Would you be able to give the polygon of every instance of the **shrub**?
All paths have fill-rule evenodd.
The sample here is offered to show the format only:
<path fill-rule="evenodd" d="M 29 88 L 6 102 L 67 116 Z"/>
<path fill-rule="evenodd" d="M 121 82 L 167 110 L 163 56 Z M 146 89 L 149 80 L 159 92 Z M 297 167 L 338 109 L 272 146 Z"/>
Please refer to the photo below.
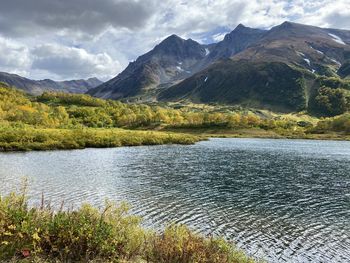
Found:
<path fill-rule="evenodd" d="M 85 204 L 76 210 L 64 210 L 62 206 L 57 212 L 45 204 L 43 197 L 41 207 L 28 207 L 26 192 L 24 187 L 20 194 L 12 193 L 4 197 L 0 197 L 0 261 L 20 260 L 25 258 L 37 262 L 43 259 L 43 262 L 86 262 L 93 260 L 100 262 L 139 262 L 143 260 L 156 263 L 187 263 L 192 262 L 229 263 L 254 262 L 254 260 L 221 238 L 205 238 L 190 231 L 188 227 L 174 225 L 168 226 L 162 234 L 144 230 L 140 225 L 141 219 L 128 213 L 128 206 L 124 203 L 117 205 L 108 201 L 101 210 Z"/>
<path fill-rule="evenodd" d="M 339 115 L 347 111 L 348 109 L 348 103 L 347 98 L 344 91 L 341 89 L 334 89 L 325 87 L 321 87 L 318 92 L 318 94 L 315 98 L 316 107 L 320 113 L 321 113 L 327 116 L 332 116 Z"/>
<path fill-rule="evenodd" d="M 204 238 L 204 237 L 193 233 L 189 228 L 184 225 L 169 225 L 161 235 L 154 235 L 149 238 L 148 260 L 152 262 L 166 263 L 189 262 L 225 263 L 232 262 L 254 262 L 254 260 L 248 257 L 241 251 L 240 251 L 223 239 L 219 238 Z"/>

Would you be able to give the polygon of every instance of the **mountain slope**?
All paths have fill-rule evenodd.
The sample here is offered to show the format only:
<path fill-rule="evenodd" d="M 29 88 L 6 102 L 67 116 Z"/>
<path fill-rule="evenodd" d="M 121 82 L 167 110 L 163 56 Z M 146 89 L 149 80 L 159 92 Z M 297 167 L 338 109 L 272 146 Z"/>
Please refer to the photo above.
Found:
<path fill-rule="evenodd" d="M 340 66 L 350 58 L 350 31 L 343 30 L 327 29 L 288 22 L 284 23 L 271 29 L 257 42 L 232 58 L 235 60 L 239 60 L 243 59 L 251 61 L 277 61 L 292 64 L 322 75 L 335 75 Z"/>
<path fill-rule="evenodd" d="M 158 100 L 175 101 L 183 100 L 204 103 L 217 102 L 283 110 L 283 111 L 307 109 L 309 101 L 316 95 L 319 84 L 317 75 L 344 77 L 349 76 L 350 42 L 350 31 L 327 29 L 286 22 L 263 34 L 256 42 L 251 44 L 245 49 L 235 54 L 227 61 L 218 61 L 210 66 L 185 80 L 159 93 Z"/>
<path fill-rule="evenodd" d="M 265 30 L 250 28 L 243 25 L 239 24 L 233 31 L 225 36 L 223 40 L 217 43 L 211 51 L 207 58 L 213 62 L 220 59 L 228 58 L 244 50 L 251 45 L 255 43 L 263 37 L 267 31 Z"/>
<path fill-rule="evenodd" d="M 303 78 L 303 74 L 299 71 L 281 62 L 261 62 L 253 63 L 246 61 L 233 61 L 228 59 L 213 64 L 213 65 L 178 84 L 166 90 L 159 95 L 159 99 L 163 101 L 191 101 L 197 103 L 204 103 L 217 102 L 227 104 L 240 104 L 244 106 L 259 108 L 267 108 L 280 111 L 296 111 L 305 108 L 306 102 L 305 90 Z"/>
<path fill-rule="evenodd" d="M 31 94 L 36 95 L 40 94 L 45 91 L 60 91 L 72 93 L 85 93 L 90 89 L 95 87 L 103 83 L 99 79 L 95 78 L 90 78 L 86 80 L 82 79 L 78 80 L 60 81 L 54 81 L 49 79 L 39 80 L 33 80 L 19 76 L 19 75 L 2 72 L 0 72 L 0 82 L 3 82 L 11 86 L 14 86 L 26 92 Z"/>
<path fill-rule="evenodd" d="M 135 96 L 146 92 L 160 85 L 165 84 L 171 85 L 177 81 L 192 75 L 192 67 L 207 55 L 204 46 L 190 39 L 185 40 L 175 35 L 172 35 L 164 40 L 152 50 L 144 55 L 139 57 L 135 62 L 131 62 L 125 70 L 116 77 L 94 89 L 88 91 L 89 94 L 99 97 L 116 99 Z"/>

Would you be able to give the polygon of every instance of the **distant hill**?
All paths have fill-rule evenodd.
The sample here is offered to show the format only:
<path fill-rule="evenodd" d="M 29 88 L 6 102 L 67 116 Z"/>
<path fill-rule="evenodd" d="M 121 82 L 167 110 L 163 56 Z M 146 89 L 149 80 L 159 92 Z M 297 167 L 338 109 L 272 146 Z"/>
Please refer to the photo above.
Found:
<path fill-rule="evenodd" d="M 96 78 L 90 78 L 86 80 L 82 79 L 78 80 L 60 81 L 54 81 L 49 79 L 39 80 L 33 80 L 19 76 L 19 75 L 2 72 L 0 72 L 0 82 L 3 82 L 11 86 L 13 86 L 26 92 L 34 95 L 38 95 L 46 91 L 60 91 L 72 93 L 86 93 L 90 89 L 102 84 L 102 81 Z"/>
<path fill-rule="evenodd" d="M 174 35 L 167 38 L 153 49 L 133 62 L 119 75 L 97 87 L 88 91 L 91 95 L 104 98 L 121 99 L 129 101 L 186 101 L 204 103 L 221 103 L 236 104 L 289 111 L 307 109 L 317 96 L 318 89 L 325 83 L 319 81 L 320 77 L 343 79 L 350 79 L 350 31 L 345 30 L 322 28 L 289 22 L 285 22 L 268 30 L 253 29 L 240 24 L 220 42 L 209 45 L 202 45 L 190 39 L 186 40 Z"/>

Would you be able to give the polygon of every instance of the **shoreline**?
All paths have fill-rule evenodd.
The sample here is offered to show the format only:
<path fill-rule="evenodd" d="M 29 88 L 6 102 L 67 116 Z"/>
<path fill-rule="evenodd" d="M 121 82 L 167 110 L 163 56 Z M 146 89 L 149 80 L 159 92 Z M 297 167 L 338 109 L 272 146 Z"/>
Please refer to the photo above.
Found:
<path fill-rule="evenodd" d="M 280 134 L 273 130 L 253 129 L 239 129 L 235 130 L 225 129 L 195 129 L 178 128 L 174 129 L 165 129 L 162 131 L 186 134 L 197 136 L 201 136 L 207 138 L 253 138 L 276 139 L 294 139 L 317 140 L 337 140 L 350 141 L 350 134 L 346 134 L 337 132 L 317 133 L 298 133 Z"/>
<path fill-rule="evenodd" d="M 23 133 L 34 133 L 31 138 L 24 142 L 23 138 L 18 135 L 12 142 L 0 142 L 0 152 L 16 152 L 39 151 L 72 150 L 95 148 L 107 148 L 128 147 L 161 145 L 190 145 L 213 138 L 277 139 L 304 140 L 337 141 L 350 141 L 350 135 L 346 135 L 338 133 L 308 134 L 279 134 L 274 131 L 257 129 L 228 130 L 220 129 L 185 129 L 181 128 L 173 129 L 147 130 L 129 130 L 116 128 L 112 129 L 44 129 L 29 128 L 25 129 L 19 129 L 16 131 Z M 39 136 L 41 141 L 36 141 Z M 43 136 L 47 140 L 42 140 Z"/>

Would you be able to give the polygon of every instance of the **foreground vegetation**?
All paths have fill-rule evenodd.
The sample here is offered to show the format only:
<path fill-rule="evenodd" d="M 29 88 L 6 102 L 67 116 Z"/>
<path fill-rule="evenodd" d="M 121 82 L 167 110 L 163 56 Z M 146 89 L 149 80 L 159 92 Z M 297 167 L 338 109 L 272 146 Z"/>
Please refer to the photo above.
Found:
<path fill-rule="evenodd" d="M 164 104 L 160 105 L 128 104 L 115 101 L 99 99 L 84 95 L 60 93 L 45 93 L 36 97 L 31 97 L 13 88 L 0 83 L 0 150 L 4 151 L 15 150 L 31 150 L 72 149 L 90 147 L 108 147 L 165 144 L 191 144 L 208 137 L 254 137 L 289 138 L 350 139 L 350 114 L 334 107 L 346 104 L 337 102 L 339 97 L 342 102 L 344 98 L 338 94 L 335 88 L 333 93 L 323 89 L 319 99 L 318 107 L 326 107 L 331 112 L 343 113 L 334 117 L 318 118 L 310 116 L 305 112 L 290 114 L 277 114 L 264 110 L 245 109 L 237 106 L 199 105 Z"/>
<path fill-rule="evenodd" d="M 227 263 L 254 262 L 254 260 L 246 255 L 231 244 L 220 238 L 206 238 L 194 233 L 187 227 L 183 225 L 170 225 L 163 232 L 159 233 L 143 229 L 140 225 L 140 217 L 128 214 L 128 207 L 125 203 L 116 205 L 107 201 L 103 209 L 98 209 L 86 204 L 73 211 L 61 208 L 57 211 L 53 211 L 42 199 L 41 207 L 29 207 L 24 189 L 19 194 L 13 193 L 0 198 L 0 262 L 23 262 L 128 262 L 181 263 L 190 262 Z"/>

